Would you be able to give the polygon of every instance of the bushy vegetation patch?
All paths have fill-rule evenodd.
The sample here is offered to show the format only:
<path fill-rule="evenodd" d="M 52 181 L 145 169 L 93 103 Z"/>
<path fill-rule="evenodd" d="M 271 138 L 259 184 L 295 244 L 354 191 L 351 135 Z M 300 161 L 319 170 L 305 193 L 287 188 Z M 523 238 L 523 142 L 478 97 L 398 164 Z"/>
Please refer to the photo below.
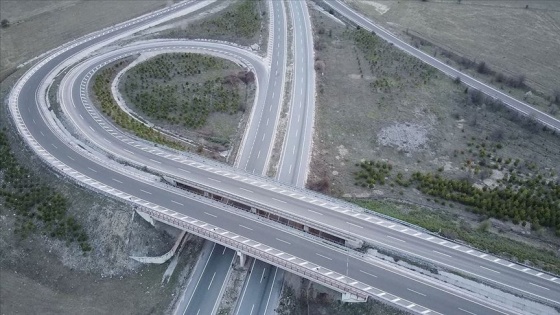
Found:
<path fill-rule="evenodd" d="M 168 35 L 170 37 L 207 38 L 226 40 L 241 40 L 244 42 L 247 40 L 253 41 L 255 36 L 257 35 L 261 27 L 262 17 L 259 11 L 259 2 L 264 4 L 264 1 L 256 0 L 241 0 L 234 4 L 224 12 L 218 15 L 190 25 L 185 29 L 176 29 L 171 31 Z"/>
<path fill-rule="evenodd" d="M 130 116 L 120 108 L 114 99 L 111 90 L 111 81 L 120 67 L 124 64 L 120 62 L 104 69 L 95 75 L 93 86 L 93 90 L 95 98 L 99 104 L 103 113 L 107 115 L 114 122 L 119 126 L 133 133 L 137 136 L 144 139 L 180 150 L 186 149 L 183 145 L 175 141 L 170 140 L 165 136 L 154 129 L 147 126 Z"/>
<path fill-rule="evenodd" d="M 228 113 L 232 115 L 245 109 L 241 93 L 246 89 L 243 83 L 245 76 L 243 72 L 238 76 L 223 76 L 222 71 L 230 69 L 232 65 L 226 66 L 224 60 L 214 57 L 189 53 L 183 54 L 160 55 L 131 69 L 127 75 L 124 86 L 124 91 L 127 98 L 132 100 L 133 104 L 145 114 L 152 118 L 166 120 L 174 124 L 181 124 L 188 128 L 195 129 L 204 125 L 211 113 L 216 112 Z M 193 80 L 194 77 L 205 77 L 205 80 Z"/>
<path fill-rule="evenodd" d="M 517 170 L 515 166 L 522 169 L 519 160 L 512 161 L 512 159 L 494 158 L 486 152 L 485 147 L 480 147 L 479 155 L 480 159 L 475 167 L 472 159 L 466 159 L 465 166 L 469 175 L 494 168 L 504 169 L 504 167 L 511 164 L 512 168 L 503 178 L 497 181 L 496 186 L 492 187 L 483 184 L 475 185 L 468 178 L 458 179 L 449 179 L 438 173 L 434 174 L 430 173 L 415 172 L 408 178 L 399 172 L 395 177 L 391 173 L 392 167 L 389 163 L 383 162 L 366 161 L 356 164 L 359 168 L 355 173 L 355 184 L 363 187 L 374 188 L 376 184 L 384 185 L 386 181 L 404 187 L 412 186 L 427 195 L 447 201 L 455 202 L 465 205 L 467 209 L 475 213 L 503 220 L 510 220 L 515 224 L 521 223 L 524 227 L 528 221 L 533 229 L 537 229 L 542 225 L 556 230 L 556 234 L 560 237 L 560 184 L 547 176 L 553 176 L 552 172 L 542 174 L 538 172 L 532 173 L 523 173 Z M 537 166 L 527 163 L 526 168 L 534 170 Z M 489 157 L 492 162 L 482 162 Z M 439 171 L 443 171 L 443 167 Z"/>
<path fill-rule="evenodd" d="M 394 204 L 372 200 L 356 199 L 352 199 L 351 201 L 364 208 L 396 218 L 419 226 L 448 238 L 461 240 L 481 250 L 508 257 L 508 258 L 522 262 L 531 263 L 545 270 L 558 274 L 560 271 L 560 260 L 553 252 L 536 248 L 508 238 L 499 236 L 493 233 L 487 231 L 490 225 L 489 221 L 483 221 L 476 229 L 472 229 L 469 225 L 457 220 L 452 216 L 439 211 L 433 211 L 411 207 L 413 209 L 406 211 L 395 206 Z"/>
<path fill-rule="evenodd" d="M 68 204 L 64 196 L 54 190 L 40 180 L 29 171 L 18 163 L 11 150 L 4 128 L 0 133 L 0 198 L 8 209 L 14 210 L 17 215 L 14 233 L 25 239 L 31 233 L 35 231 L 72 243 L 78 243 L 84 253 L 91 250 L 87 235 L 80 223 L 71 215 L 67 213 Z"/>
<path fill-rule="evenodd" d="M 148 119 L 153 123 L 184 133 L 196 141 L 200 137 L 224 149 L 229 147 L 233 141 L 237 127 L 242 116 L 251 100 L 254 89 L 254 74 L 241 68 L 231 61 L 211 56 L 189 53 L 159 55 L 141 63 L 127 72 L 120 84 L 120 88 L 126 101 L 135 111 Z M 216 119 L 221 119 L 218 124 Z"/>
<path fill-rule="evenodd" d="M 432 67 L 418 60 L 410 58 L 403 52 L 395 50 L 390 46 L 380 43 L 381 40 L 374 34 L 360 28 L 352 31 L 349 36 L 353 37 L 356 46 L 362 51 L 367 63 L 365 66 L 359 57 L 358 62 L 360 69 L 360 75 L 364 75 L 364 67 L 368 67 L 371 73 L 375 74 L 376 78 L 370 83 L 371 88 L 377 91 L 389 94 L 396 89 L 401 89 L 405 87 L 415 87 L 426 83 L 436 70 Z M 391 49 L 391 54 L 386 53 Z"/>

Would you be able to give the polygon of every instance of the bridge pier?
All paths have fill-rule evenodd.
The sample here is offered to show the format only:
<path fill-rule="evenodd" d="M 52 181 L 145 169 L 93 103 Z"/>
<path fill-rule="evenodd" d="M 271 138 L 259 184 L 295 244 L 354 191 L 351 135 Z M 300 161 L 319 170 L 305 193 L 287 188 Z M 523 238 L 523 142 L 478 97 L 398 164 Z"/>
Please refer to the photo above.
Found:
<path fill-rule="evenodd" d="M 239 251 L 236 252 L 239 257 L 240 258 L 239 263 L 241 267 L 244 267 L 246 262 L 247 262 L 247 255 Z"/>
<path fill-rule="evenodd" d="M 173 257 L 177 250 L 179 246 L 183 241 L 185 237 L 186 233 L 186 231 L 182 231 L 178 238 L 177 239 L 173 247 L 166 253 L 160 256 L 152 257 L 144 256 L 138 257 L 140 256 L 130 256 L 130 258 L 142 263 L 161 264 L 165 263 L 167 261 L 172 257 Z"/>
<path fill-rule="evenodd" d="M 341 301 L 343 302 L 358 303 L 365 302 L 368 300 L 365 298 L 359 297 L 353 294 L 352 294 L 344 292 L 342 294 Z"/>
<path fill-rule="evenodd" d="M 135 210 L 138 215 L 153 226 L 155 226 L 155 222 L 152 217 L 148 214 L 137 210 Z"/>

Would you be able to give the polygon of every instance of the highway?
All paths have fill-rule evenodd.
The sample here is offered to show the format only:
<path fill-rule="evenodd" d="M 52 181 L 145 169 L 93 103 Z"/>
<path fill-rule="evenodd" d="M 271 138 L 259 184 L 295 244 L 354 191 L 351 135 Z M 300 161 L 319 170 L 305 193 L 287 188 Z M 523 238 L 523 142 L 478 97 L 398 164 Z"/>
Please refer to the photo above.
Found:
<path fill-rule="evenodd" d="M 283 140 L 283 145 L 276 178 L 282 182 L 303 188 L 307 177 L 309 161 L 311 154 L 311 142 L 312 138 L 315 87 L 312 30 L 306 1 L 287 1 L 288 7 L 291 13 L 292 35 L 293 77 L 286 133 Z M 268 309 L 270 294 L 273 290 L 274 283 L 283 273 L 278 276 L 278 268 L 258 260 L 252 267 L 252 272 L 245 285 L 245 289 L 240 298 L 236 314 L 265 314 Z M 254 276 L 255 273 L 266 275 L 265 280 Z M 287 24 L 284 22 L 284 33 L 287 29 Z M 275 33 L 280 33 L 280 29 L 276 29 Z M 285 43 L 284 50 L 286 49 L 287 43 Z M 277 2 L 283 4 L 282 0 Z"/>
<path fill-rule="evenodd" d="M 198 158 L 165 151 L 140 141 L 131 139 L 88 110 L 87 98 L 82 96 L 80 86 L 92 68 L 74 72 L 76 80 L 64 80 L 69 86 L 62 86 L 63 103 L 69 115 L 78 114 L 74 118 L 81 131 L 90 141 L 121 157 L 147 165 L 150 169 L 184 177 L 220 190 L 303 216 L 311 220 L 323 221 L 334 226 L 342 222 L 350 224 L 343 229 L 375 239 L 381 240 L 389 246 L 401 247 L 418 255 L 431 256 L 436 262 L 451 257 L 450 263 L 458 264 L 462 262 L 476 274 L 481 273 L 480 265 L 498 272 L 486 273 L 491 278 L 501 274 L 501 281 L 515 280 L 512 285 L 523 284 L 522 289 L 557 302 L 559 294 L 558 283 L 554 277 L 506 262 L 484 259 L 489 256 L 453 243 L 445 243 L 439 238 L 352 210 L 345 203 L 332 202 L 329 198 L 278 184 L 273 184 L 268 180 L 242 173 L 226 166 L 210 163 L 202 164 Z M 19 112 L 12 111 L 20 131 L 32 144 L 38 153 L 52 156 L 65 165 L 65 171 L 79 173 L 76 177 L 82 176 L 115 188 L 135 199 L 146 200 L 161 207 L 256 240 L 264 244 L 343 274 L 347 264 L 351 266 L 347 276 L 380 288 L 414 303 L 413 310 L 422 305 L 439 312 L 452 314 L 458 311 L 458 306 L 476 314 L 488 314 L 499 313 L 489 308 L 460 298 L 450 293 L 420 283 L 351 256 L 345 262 L 339 250 L 286 232 L 259 221 L 247 222 L 247 218 L 233 212 L 225 212 L 217 206 L 211 206 L 192 197 L 186 197 L 173 190 L 168 190 L 116 171 L 96 160 L 84 156 L 74 147 L 61 140 L 42 115 L 39 107 L 44 96 L 39 94 L 41 82 L 67 58 L 78 52 L 126 31 L 126 26 L 85 42 L 66 51 L 25 75 L 25 81 L 12 94 L 10 99 L 16 101 Z M 259 88 L 266 88 L 264 69 L 256 59 L 251 61 L 257 73 Z M 225 50 L 233 54 L 241 54 L 243 58 L 250 59 L 250 54 L 228 49 L 217 44 L 208 43 L 207 49 Z M 179 44 L 152 42 L 153 47 L 172 46 Z M 158 18 L 153 17 L 140 22 L 146 24 Z M 417 294 L 408 289 L 423 293 Z"/>
<path fill-rule="evenodd" d="M 277 179 L 281 182 L 299 187 L 304 187 L 307 177 L 311 151 L 314 121 L 315 78 L 312 28 L 306 1 L 288 1 L 292 17 L 293 29 L 293 67 L 294 79 L 290 105 L 288 126 L 278 169 Z"/>
<path fill-rule="evenodd" d="M 252 113 L 249 124 L 236 160 L 236 166 L 253 174 L 264 175 L 269 161 L 273 146 L 279 116 L 281 109 L 280 101 L 283 95 L 284 81 L 284 75 L 286 67 L 286 26 L 283 1 L 272 1 L 272 11 L 269 15 L 273 20 L 273 30 L 269 30 L 273 35 L 272 45 L 269 45 L 270 50 L 268 57 L 270 64 L 270 84 L 262 88 L 267 90 L 264 104 L 255 108 Z"/>
<path fill-rule="evenodd" d="M 233 262 L 233 260 L 236 252 L 221 245 L 214 244 L 211 254 L 204 267 L 202 274 L 198 279 L 196 284 L 194 293 L 191 295 L 183 314 L 187 315 L 192 314 L 215 314 L 221 300 L 217 298 L 212 298 L 220 296 L 221 287 L 227 282 L 226 276 L 229 275 L 228 271 Z M 212 270 L 212 272 L 207 272 L 207 270 Z"/>
<path fill-rule="evenodd" d="M 268 1 L 270 25 L 267 58 L 269 62 L 270 70 L 267 74 L 268 84 L 261 83 L 259 86 L 273 87 L 266 89 L 266 96 L 263 104 L 258 97 L 253 109 L 235 162 L 236 166 L 260 175 L 265 175 L 272 149 L 283 96 L 284 76 L 286 65 L 287 28 L 283 1 Z M 229 255 L 223 256 L 212 256 L 207 259 L 214 260 L 206 266 L 201 277 L 207 278 L 211 275 L 226 286 L 230 268 L 232 268 Z M 215 304 L 221 301 L 221 290 L 208 291 L 202 286 L 197 285 L 195 294 L 205 301 L 196 311 L 202 314 L 215 314 Z M 255 304 L 260 305 L 264 295 L 244 295 L 240 297 L 239 305 L 251 304 L 251 314 L 258 314 L 258 310 L 253 309 Z M 251 292 L 266 292 L 266 281 L 263 287 L 251 287 Z M 250 268 L 250 273 L 259 272 L 262 265 L 268 265 L 262 262 L 257 265 L 257 270 L 254 269 L 254 263 Z M 192 314 L 195 310 L 187 307 L 184 314 Z M 268 306 L 268 295 L 264 304 Z M 269 269 L 276 268 L 269 265 Z"/>
<path fill-rule="evenodd" d="M 318 266 L 336 269 L 347 264 L 341 261 L 339 249 L 273 228 L 267 222 L 257 221 L 249 222 L 246 217 L 234 212 L 225 212 L 217 205 L 210 205 L 176 190 L 162 188 L 150 182 L 131 177 L 128 173 L 113 171 L 108 164 L 99 164 L 94 160 L 80 155 L 59 138 L 42 117 L 39 106 L 42 93 L 36 94 L 41 82 L 64 58 L 56 58 L 48 62 L 30 75 L 19 91 L 17 102 L 22 121 L 27 122 L 29 135 L 33 136 L 44 149 L 66 165 L 66 171 L 80 170 L 80 175 L 108 186 L 118 186 L 119 193 L 131 196 L 133 201 L 146 200 L 164 209 L 168 209 L 205 222 L 213 226 L 222 226 L 232 232 L 253 239 L 261 239 L 266 236 L 262 243 L 282 251 L 296 255 Z M 397 284 L 410 281 L 397 273 L 388 273 L 366 261 L 350 257 L 351 274 L 367 281 L 363 275 L 353 273 L 362 270 L 387 280 L 380 281 L 373 277 L 369 280 L 374 288 L 381 285 L 384 289 L 403 298 L 414 302 L 416 309 L 422 305 L 443 313 L 455 312 L 457 307 L 446 308 L 435 300 L 429 301 L 420 296 L 410 296 L 409 291 Z M 449 302 L 483 314 L 499 313 L 489 311 L 479 304 L 472 302 L 467 303 L 462 299 L 452 294 L 415 282 L 407 286 L 415 289 L 419 292 L 431 292 L 432 296 L 444 296 Z M 100 134 L 106 133 L 105 137 L 139 155 L 144 151 L 134 146 L 135 142 L 126 139 L 120 131 L 115 130 L 115 134 L 108 133 L 97 123 L 85 128 Z M 84 114 L 90 114 L 80 102 L 67 104 L 70 107 L 82 108 Z M 71 51 L 62 57 L 70 56 L 75 51 Z M 153 158 L 160 156 L 154 153 Z M 320 248 L 319 253 L 315 248 Z"/>
<path fill-rule="evenodd" d="M 394 35 L 375 23 L 354 10 L 340 0 L 329 0 L 324 2 L 331 7 L 338 13 L 360 26 L 369 31 L 374 31 L 376 35 L 380 37 L 400 49 L 430 65 L 453 78 L 460 78 L 461 82 L 482 92 L 487 95 L 500 100 L 505 104 L 515 110 L 527 116 L 529 116 L 554 129 L 560 131 L 560 120 L 553 117 L 528 105 L 470 76 L 459 71 L 399 39 Z"/>
<path fill-rule="evenodd" d="M 353 211 L 355 207 L 308 192 L 299 191 L 290 186 L 277 183 L 272 184 L 259 177 L 253 177 L 255 182 L 247 181 L 248 177 L 241 175 L 223 176 L 223 172 L 234 174 L 239 171 L 223 166 L 215 165 L 209 169 L 192 160 L 177 160 L 172 156 L 167 157 L 156 154 L 154 150 L 144 145 L 140 146 L 134 142 L 122 142 L 127 136 L 113 129 L 109 123 L 97 124 L 100 118 L 88 104 L 84 106 L 68 107 L 68 112 L 71 118 L 78 122 L 85 120 L 87 128 L 80 127 L 82 132 L 94 143 L 116 156 L 121 156 L 175 176 L 188 176 L 188 180 L 215 188 L 222 192 L 245 198 L 255 203 L 279 209 L 294 216 L 298 216 L 342 232 L 348 233 L 375 244 L 404 251 L 430 261 L 506 286 L 520 294 L 528 294 L 557 303 L 560 292 L 559 280 L 555 278 L 556 284 L 550 281 L 553 277 L 533 270 L 442 239 L 426 233 L 421 233 L 390 221 L 380 219 L 372 215 L 365 215 L 360 211 Z M 82 73 L 78 74 L 77 68 L 69 72 L 67 82 L 74 82 L 74 85 L 61 85 L 61 95 L 73 95 L 73 100 L 69 100 L 64 104 L 80 104 L 86 92 L 80 90 L 87 85 L 87 75 L 96 64 L 101 64 L 101 60 L 123 55 L 125 51 L 135 51 L 144 47 L 139 44 L 125 49 L 106 54 L 89 60 L 80 66 Z M 206 42 L 194 43 L 207 50 L 217 46 L 230 54 L 239 54 L 249 62 L 256 71 L 259 86 L 266 86 L 266 71 L 259 59 L 238 48 Z M 98 134 L 109 133 L 106 137 L 116 137 L 115 141 L 102 140 Z M 146 44 L 158 47 L 165 47 L 163 40 Z M 173 41 L 166 46 L 173 47 Z M 88 112 L 78 112 L 85 108 Z M 82 122 L 75 125 L 81 126 Z"/>

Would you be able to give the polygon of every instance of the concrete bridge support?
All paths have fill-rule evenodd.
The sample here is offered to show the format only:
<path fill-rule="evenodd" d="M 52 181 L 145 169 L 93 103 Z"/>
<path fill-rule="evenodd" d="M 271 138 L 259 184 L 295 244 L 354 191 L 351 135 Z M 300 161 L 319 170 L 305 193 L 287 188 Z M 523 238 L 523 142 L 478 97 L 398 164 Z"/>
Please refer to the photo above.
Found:
<path fill-rule="evenodd" d="M 236 252 L 240 259 L 240 263 L 239 261 L 241 267 L 244 267 L 247 261 L 247 255 L 239 251 Z"/>
<path fill-rule="evenodd" d="M 152 217 L 148 214 L 137 210 L 135 210 L 137 214 L 153 226 L 155 226 L 155 222 Z"/>
<path fill-rule="evenodd" d="M 360 297 L 357 296 L 349 293 L 343 292 L 342 295 L 341 301 L 344 302 L 358 303 L 359 302 L 366 302 L 367 300 L 367 299 Z"/>
<path fill-rule="evenodd" d="M 186 231 L 182 231 L 171 250 L 164 254 L 164 255 L 153 257 L 144 257 L 130 256 L 130 259 L 131 258 L 142 263 L 146 263 L 161 264 L 165 262 L 170 259 L 174 255 L 186 234 Z M 141 213 L 143 212 L 138 212 Z"/>

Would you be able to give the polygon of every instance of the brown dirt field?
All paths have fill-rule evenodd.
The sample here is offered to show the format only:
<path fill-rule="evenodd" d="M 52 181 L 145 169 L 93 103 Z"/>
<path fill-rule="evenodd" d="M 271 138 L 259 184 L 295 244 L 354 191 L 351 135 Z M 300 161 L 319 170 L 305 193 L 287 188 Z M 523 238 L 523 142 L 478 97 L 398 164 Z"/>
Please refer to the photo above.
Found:
<path fill-rule="evenodd" d="M 408 30 L 411 34 L 423 38 L 437 46 L 476 61 L 485 61 L 493 70 L 509 75 L 524 74 L 530 88 L 546 95 L 552 95 L 555 90 L 560 90 L 560 54 L 556 53 L 560 50 L 560 7 L 556 1 L 544 1 L 478 0 L 474 1 L 462 0 L 460 4 L 455 0 L 405 1 L 381 0 L 382 1 L 347 0 L 352 6 L 404 39 L 411 39 L 404 33 Z M 524 9 L 527 3 L 530 9 Z"/>
<path fill-rule="evenodd" d="M 338 24 L 324 14 L 311 10 L 315 31 L 316 57 L 325 62 L 324 75 L 317 75 L 318 92 L 314 144 L 309 184 L 326 178 L 330 186 L 330 193 L 340 197 L 350 197 L 401 200 L 430 208 L 443 209 L 477 226 L 480 218 L 457 205 L 453 208 L 443 207 L 433 202 L 427 202 L 426 196 L 415 189 L 377 185 L 373 190 L 355 185 L 353 173 L 360 169 L 354 165 L 362 160 L 387 161 L 393 165 L 393 173 L 402 172 L 406 177 L 416 171 L 437 173 L 441 167 L 443 176 L 453 178 L 464 178 L 470 176 L 460 167 L 470 155 L 468 143 L 472 142 L 495 146 L 499 142 L 504 146 L 497 153 L 505 158 L 519 158 L 522 164 L 526 161 L 534 162 L 542 170 L 548 169 L 558 174 L 560 170 L 560 137 L 549 132 L 543 132 L 537 127 L 518 122 L 514 115 L 504 110 L 497 110 L 487 106 L 468 105 L 465 88 L 439 72 L 422 68 L 419 62 L 380 40 L 377 55 L 379 59 L 377 70 L 373 72 L 369 69 L 365 57 L 349 34 L 354 30 Z M 560 240 L 548 232 L 532 233 L 528 228 L 510 227 L 506 225 L 503 230 L 511 229 L 513 238 L 532 239 L 531 244 L 557 248 Z M 482 173 L 470 178 L 476 182 L 481 182 L 491 176 Z M 389 88 L 377 87 L 375 82 L 387 82 Z"/>
<path fill-rule="evenodd" d="M 0 28 L 0 81 L 14 71 L 15 67 L 28 60 L 62 44 L 89 33 L 149 12 L 163 7 L 170 2 L 166 0 L 153 0 L 133 1 L 129 0 L 107 1 L 84 1 L 80 0 L 62 1 L 26 1 L 4 0 L 0 2 L 0 19 L 8 19 L 11 24 L 8 28 Z"/>

